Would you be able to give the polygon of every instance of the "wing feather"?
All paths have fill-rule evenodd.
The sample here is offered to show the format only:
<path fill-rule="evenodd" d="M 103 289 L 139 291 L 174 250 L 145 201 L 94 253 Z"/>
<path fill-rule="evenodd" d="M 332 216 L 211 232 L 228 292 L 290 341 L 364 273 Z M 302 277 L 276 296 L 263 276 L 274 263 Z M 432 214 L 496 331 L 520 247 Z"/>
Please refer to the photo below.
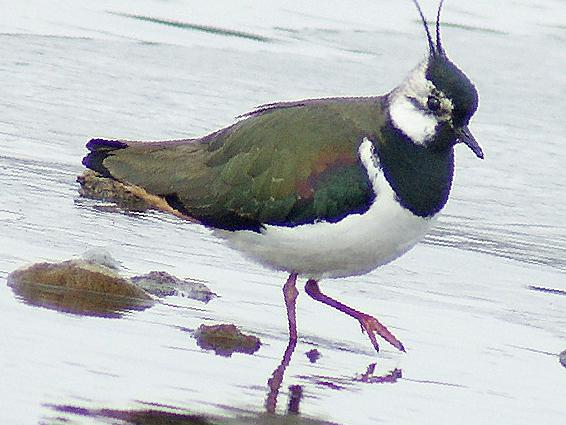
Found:
<path fill-rule="evenodd" d="M 359 159 L 358 147 L 364 137 L 379 137 L 383 119 L 380 98 L 337 98 L 268 105 L 253 112 L 235 124 L 201 139 L 180 141 L 143 143 L 114 142 L 117 148 L 101 150 L 92 149 L 101 165 L 115 179 L 142 187 L 150 193 L 169 199 L 175 199 L 175 205 L 185 213 L 212 227 L 234 230 L 247 229 L 259 231 L 265 224 L 294 226 L 323 220 L 332 222 L 341 220 L 348 213 L 365 211 L 373 201 L 374 195 L 365 170 Z"/>

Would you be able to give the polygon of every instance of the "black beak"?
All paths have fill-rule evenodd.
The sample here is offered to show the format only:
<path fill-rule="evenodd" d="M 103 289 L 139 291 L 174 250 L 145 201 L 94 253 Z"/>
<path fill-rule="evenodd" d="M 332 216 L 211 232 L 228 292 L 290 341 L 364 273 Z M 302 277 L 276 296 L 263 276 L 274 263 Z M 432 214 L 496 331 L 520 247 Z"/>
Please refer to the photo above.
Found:
<path fill-rule="evenodd" d="M 484 158 L 484 154 L 481 148 L 467 126 L 464 126 L 456 129 L 457 141 L 456 143 L 463 143 L 467 145 L 474 153 L 478 158 L 482 159 Z"/>

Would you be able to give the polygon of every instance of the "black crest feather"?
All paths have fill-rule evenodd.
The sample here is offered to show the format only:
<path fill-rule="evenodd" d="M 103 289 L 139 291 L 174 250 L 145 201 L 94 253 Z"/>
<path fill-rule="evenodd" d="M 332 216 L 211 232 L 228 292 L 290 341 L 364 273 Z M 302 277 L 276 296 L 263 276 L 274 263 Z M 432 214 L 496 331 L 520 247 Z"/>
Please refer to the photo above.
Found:
<path fill-rule="evenodd" d="M 440 20 L 441 12 L 444 1 L 445 0 L 441 0 L 438 9 L 436 19 L 436 45 L 438 54 L 442 55 L 446 54 L 442 46 L 440 32 Z"/>
<path fill-rule="evenodd" d="M 436 47 L 430 33 L 429 28 L 421 8 L 417 0 L 412 0 L 415 5 L 419 14 L 424 28 L 427 36 L 429 47 L 429 51 L 430 55 L 434 56 L 436 53 Z"/>
<path fill-rule="evenodd" d="M 413 0 L 418 12 L 422 22 L 424 28 L 426 33 L 429 46 L 430 55 L 433 56 L 442 55 L 446 55 L 441 41 L 440 26 L 440 19 L 441 11 L 443 6 L 444 0 L 441 0 L 437 11 L 435 27 L 436 27 L 436 44 L 431 35 L 428 25 L 421 8 L 417 0 Z"/>

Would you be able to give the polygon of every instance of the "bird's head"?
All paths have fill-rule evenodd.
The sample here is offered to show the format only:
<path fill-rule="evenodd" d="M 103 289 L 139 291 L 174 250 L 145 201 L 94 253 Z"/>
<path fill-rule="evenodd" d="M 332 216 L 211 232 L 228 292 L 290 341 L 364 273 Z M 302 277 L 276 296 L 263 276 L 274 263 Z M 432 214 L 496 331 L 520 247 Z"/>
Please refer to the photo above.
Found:
<path fill-rule="evenodd" d="M 429 41 L 429 54 L 389 96 L 389 110 L 393 125 L 400 130 L 416 144 L 434 150 L 446 149 L 457 143 L 465 143 L 479 158 L 483 158 L 483 151 L 468 129 L 468 123 L 478 107 L 478 94 L 472 82 L 454 63 L 449 60 L 441 44 L 439 21 L 443 0 L 441 0 L 436 20 L 436 43 L 434 43 L 417 0 L 413 0 L 420 14 Z"/>

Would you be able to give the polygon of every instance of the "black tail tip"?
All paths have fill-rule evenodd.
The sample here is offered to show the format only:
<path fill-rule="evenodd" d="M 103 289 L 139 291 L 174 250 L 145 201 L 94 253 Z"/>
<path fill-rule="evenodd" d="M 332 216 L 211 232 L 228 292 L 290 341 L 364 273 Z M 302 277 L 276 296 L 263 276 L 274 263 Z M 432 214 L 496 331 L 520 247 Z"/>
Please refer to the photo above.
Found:
<path fill-rule="evenodd" d="M 99 151 L 109 151 L 126 148 L 128 144 L 124 142 L 116 140 L 111 140 L 96 138 L 92 138 L 86 145 L 87 149 L 92 152 Z"/>
<path fill-rule="evenodd" d="M 116 140 L 110 140 L 93 138 L 85 145 L 90 152 L 82 159 L 82 164 L 86 167 L 98 173 L 104 177 L 112 178 L 112 176 L 107 168 L 103 164 L 104 161 L 112 151 L 126 148 L 129 144 Z"/>

